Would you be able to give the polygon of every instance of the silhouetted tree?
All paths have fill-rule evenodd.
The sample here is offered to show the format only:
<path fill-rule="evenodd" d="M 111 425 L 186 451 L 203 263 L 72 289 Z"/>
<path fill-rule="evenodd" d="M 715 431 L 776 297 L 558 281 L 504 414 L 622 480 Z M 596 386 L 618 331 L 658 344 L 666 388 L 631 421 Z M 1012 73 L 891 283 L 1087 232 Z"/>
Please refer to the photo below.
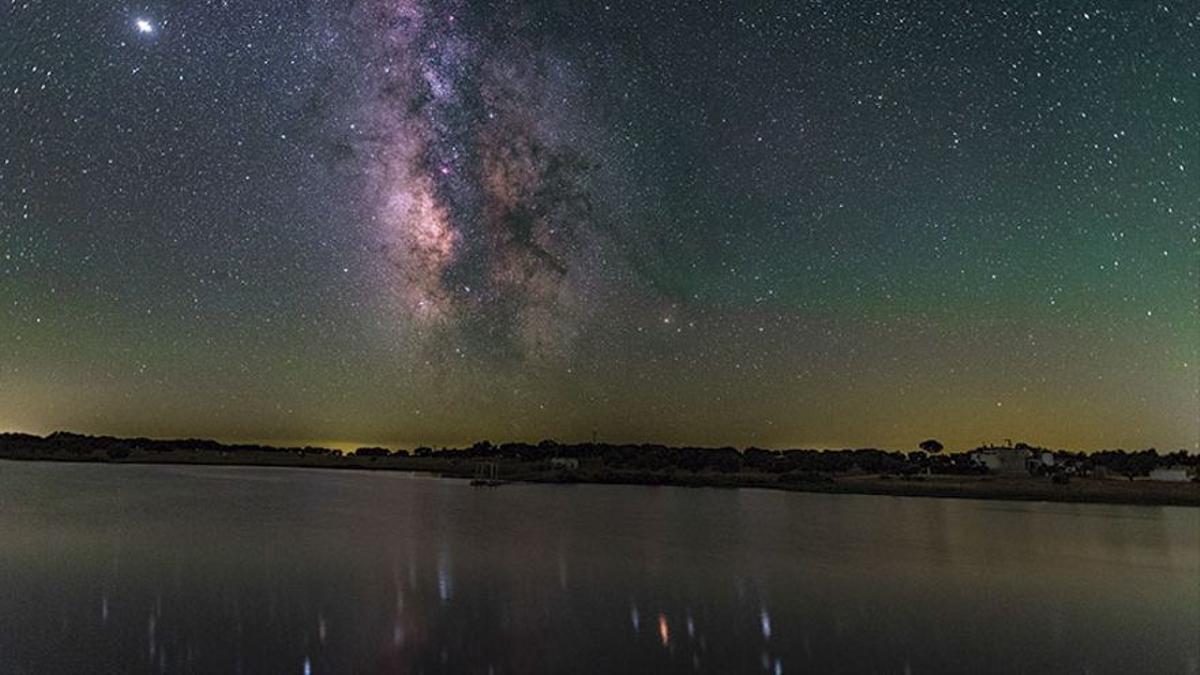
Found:
<path fill-rule="evenodd" d="M 936 454 L 942 451 L 944 447 L 940 442 L 934 439 L 928 439 L 920 443 L 918 447 L 925 452 L 932 454 Z"/>

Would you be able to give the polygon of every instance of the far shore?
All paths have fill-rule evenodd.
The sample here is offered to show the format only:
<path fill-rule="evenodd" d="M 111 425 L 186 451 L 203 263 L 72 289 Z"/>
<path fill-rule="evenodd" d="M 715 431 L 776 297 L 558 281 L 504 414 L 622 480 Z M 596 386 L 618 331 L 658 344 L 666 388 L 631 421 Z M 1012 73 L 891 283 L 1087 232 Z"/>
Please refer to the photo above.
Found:
<path fill-rule="evenodd" d="M 1001 500 L 1200 507 L 1200 482 L 1164 482 L 1145 479 L 1073 477 L 1066 483 L 1054 483 L 1050 478 L 1021 475 L 922 475 L 857 472 L 797 477 L 757 471 L 684 471 L 676 468 L 662 471 L 614 469 L 595 461 L 584 461 L 574 468 L 552 467 L 547 461 L 495 460 L 499 487 L 481 487 L 477 489 L 503 489 L 503 483 L 606 484 L 731 488 L 757 488 L 812 493 L 880 495 Z M 101 452 L 22 452 L 5 449 L 0 459 L 23 461 L 51 461 L 83 463 L 284 467 L 320 469 L 419 472 L 445 477 L 472 479 L 482 464 L 476 459 L 429 456 L 367 456 L 330 454 L 213 452 L 209 451 L 137 452 L 116 459 Z"/>

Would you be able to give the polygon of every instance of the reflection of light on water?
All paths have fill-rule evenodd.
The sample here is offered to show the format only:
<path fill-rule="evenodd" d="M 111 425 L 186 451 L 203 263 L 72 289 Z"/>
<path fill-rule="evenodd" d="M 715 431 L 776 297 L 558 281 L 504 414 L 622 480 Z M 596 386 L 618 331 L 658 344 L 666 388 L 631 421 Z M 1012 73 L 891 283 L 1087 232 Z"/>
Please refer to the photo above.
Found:
<path fill-rule="evenodd" d="M 405 639 L 405 631 L 401 623 L 398 619 L 393 625 L 392 640 L 394 646 L 399 647 L 403 646 Z"/>
<path fill-rule="evenodd" d="M 448 567 L 448 561 L 444 554 L 439 556 L 437 569 L 439 598 L 444 602 L 448 602 L 452 595 L 452 586 L 453 584 Z"/>
<path fill-rule="evenodd" d="M 102 597 L 101 610 L 101 617 L 102 623 L 106 623 L 109 615 L 108 599 L 106 595 Z"/>
<path fill-rule="evenodd" d="M 664 647 L 669 646 L 670 634 L 669 625 L 665 614 L 661 613 L 658 616 L 658 631 L 661 642 Z"/>
<path fill-rule="evenodd" d="M 323 615 L 319 614 L 318 617 L 318 634 L 319 640 L 323 645 L 326 641 L 327 633 L 327 625 Z"/>
<path fill-rule="evenodd" d="M 760 611 L 760 625 L 762 634 L 765 639 L 770 639 L 772 632 L 771 617 L 764 606 Z"/>
<path fill-rule="evenodd" d="M 635 605 L 631 606 L 630 615 L 631 623 L 634 631 L 637 632 L 640 627 L 640 617 L 638 609 Z"/>
<path fill-rule="evenodd" d="M 694 637 L 695 633 L 695 624 L 692 616 L 689 613 L 686 618 L 686 627 L 687 633 L 689 637 Z"/>
<path fill-rule="evenodd" d="M 303 675 L 312 675 L 312 667 L 310 657 L 306 657 L 303 664 Z"/>
<path fill-rule="evenodd" d="M 774 662 L 774 670 L 773 668 L 774 675 L 782 675 L 783 671 L 782 661 L 777 657 Z"/>

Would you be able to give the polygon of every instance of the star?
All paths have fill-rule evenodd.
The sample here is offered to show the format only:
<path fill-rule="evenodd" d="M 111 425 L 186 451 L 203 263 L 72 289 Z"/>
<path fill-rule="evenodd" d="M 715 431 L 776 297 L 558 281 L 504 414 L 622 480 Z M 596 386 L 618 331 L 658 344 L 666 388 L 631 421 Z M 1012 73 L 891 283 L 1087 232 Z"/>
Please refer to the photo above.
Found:
<path fill-rule="evenodd" d="M 156 28 L 150 19 L 142 18 L 137 18 L 134 23 L 136 30 L 140 33 L 146 35 L 152 35 L 156 32 Z"/>

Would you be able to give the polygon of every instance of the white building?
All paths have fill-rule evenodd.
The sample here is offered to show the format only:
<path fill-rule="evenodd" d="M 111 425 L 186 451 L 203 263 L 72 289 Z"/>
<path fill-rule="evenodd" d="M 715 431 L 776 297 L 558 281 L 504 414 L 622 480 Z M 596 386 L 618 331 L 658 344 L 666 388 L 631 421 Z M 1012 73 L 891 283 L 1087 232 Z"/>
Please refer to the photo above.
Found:
<path fill-rule="evenodd" d="M 565 457 L 553 457 L 551 460 L 551 466 L 555 468 L 568 469 L 574 470 L 579 468 L 579 461 L 577 458 Z"/>
<path fill-rule="evenodd" d="M 970 454 L 973 461 L 986 467 L 990 473 L 1005 474 L 1028 474 L 1027 461 L 1032 458 L 1032 453 L 1025 447 L 987 447 L 976 450 Z"/>
<path fill-rule="evenodd" d="M 1182 466 L 1174 466 L 1170 467 L 1162 467 L 1156 468 L 1150 471 L 1149 476 L 1150 480 L 1170 482 L 1188 482 L 1194 479 L 1195 475 L 1190 467 Z"/>
<path fill-rule="evenodd" d="M 1027 459 L 1026 468 L 1031 474 L 1040 475 L 1053 472 L 1055 465 L 1055 458 L 1053 453 L 1049 451 L 1033 451 Z"/>

